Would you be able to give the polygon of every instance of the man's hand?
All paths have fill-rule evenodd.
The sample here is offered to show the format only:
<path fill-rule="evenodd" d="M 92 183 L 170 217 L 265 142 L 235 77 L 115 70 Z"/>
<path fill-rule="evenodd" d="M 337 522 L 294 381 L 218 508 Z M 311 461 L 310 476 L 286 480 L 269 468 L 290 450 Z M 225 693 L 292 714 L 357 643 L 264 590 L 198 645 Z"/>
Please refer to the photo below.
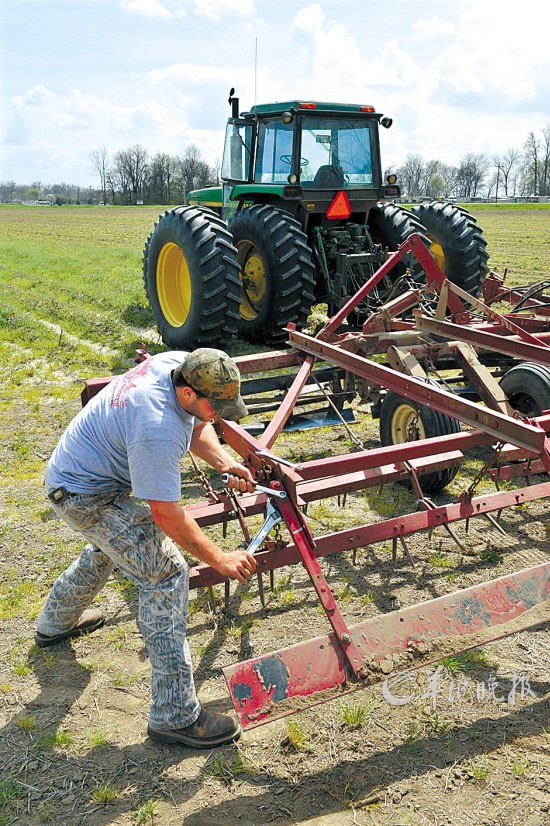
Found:
<path fill-rule="evenodd" d="M 247 467 L 242 464 L 236 462 L 232 462 L 222 469 L 222 473 L 228 473 L 230 477 L 227 484 L 227 487 L 242 493 L 247 492 L 251 493 L 254 489 L 253 484 L 254 480 L 250 471 Z"/>
<path fill-rule="evenodd" d="M 256 561 L 252 555 L 243 550 L 238 550 L 225 555 L 223 560 L 216 564 L 216 570 L 221 574 L 237 580 L 243 585 L 246 580 L 256 569 Z"/>

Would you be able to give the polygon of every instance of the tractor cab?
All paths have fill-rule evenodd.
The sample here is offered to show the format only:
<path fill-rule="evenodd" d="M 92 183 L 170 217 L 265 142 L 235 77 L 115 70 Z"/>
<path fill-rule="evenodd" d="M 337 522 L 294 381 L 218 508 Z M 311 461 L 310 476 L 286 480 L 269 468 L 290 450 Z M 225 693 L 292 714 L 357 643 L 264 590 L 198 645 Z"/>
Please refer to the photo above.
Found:
<path fill-rule="evenodd" d="M 391 125 L 391 121 L 376 112 L 372 106 L 296 101 L 254 106 L 249 112 L 238 114 L 238 99 L 232 98 L 233 114 L 227 125 L 222 167 L 224 217 L 229 217 L 242 201 L 267 202 L 294 202 L 293 213 L 297 212 L 298 202 L 307 213 L 324 213 L 338 190 L 345 190 L 352 202 L 353 211 L 367 212 L 369 206 L 384 197 L 399 195 L 399 187 L 382 185 L 378 124 Z"/>

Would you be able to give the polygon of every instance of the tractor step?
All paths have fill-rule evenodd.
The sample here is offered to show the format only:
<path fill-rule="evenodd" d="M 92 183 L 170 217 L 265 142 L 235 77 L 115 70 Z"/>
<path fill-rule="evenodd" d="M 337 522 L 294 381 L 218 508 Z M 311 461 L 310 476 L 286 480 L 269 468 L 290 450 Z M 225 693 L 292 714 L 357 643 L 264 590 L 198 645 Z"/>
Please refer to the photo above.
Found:
<path fill-rule="evenodd" d="M 367 668 L 359 681 L 350 677 L 342 647 L 334 632 L 278 651 L 225 667 L 223 671 L 236 712 L 243 728 L 253 728 L 386 679 L 390 674 L 415 669 L 550 620 L 550 561 L 527 569 L 401 610 L 395 611 L 349 628 L 350 638 L 364 659 Z"/>

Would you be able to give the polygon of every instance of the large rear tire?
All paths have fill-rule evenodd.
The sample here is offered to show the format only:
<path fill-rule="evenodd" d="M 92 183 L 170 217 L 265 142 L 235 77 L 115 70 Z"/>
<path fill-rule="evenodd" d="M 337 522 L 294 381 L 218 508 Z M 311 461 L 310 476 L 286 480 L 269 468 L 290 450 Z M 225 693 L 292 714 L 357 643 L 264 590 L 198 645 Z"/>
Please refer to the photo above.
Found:
<path fill-rule="evenodd" d="M 391 252 L 396 251 L 401 244 L 414 233 L 420 234 L 428 247 L 429 245 L 424 229 L 418 220 L 409 211 L 395 205 L 380 203 L 370 209 L 368 216 L 368 229 L 374 242 Z M 408 260 L 402 258 L 366 297 L 353 313 L 348 316 L 348 321 L 354 325 L 360 325 L 367 315 L 378 307 L 406 290 L 411 282 L 425 283 L 424 273 L 415 257 L 411 255 Z M 349 275 L 348 290 L 351 295 L 359 290 L 365 280 L 365 272 L 361 269 Z M 374 266 L 370 274 L 374 273 Z"/>
<path fill-rule="evenodd" d="M 545 410 L 550 410 L 550 368 L 533 363 L 524 363 L 511 368 L 504 376 L 499 384 L 506 394 L 512 407 L 524 416 L 531 418 L 538 416 Z"/>
<path fill-rule="evenodd" d="M 383 446 L 398 444 L 429 438 L 436 438 L 444 435 L 455 434 L 461 431 L 460 423 L 456 420 L 431 408 L 409 399 L 393 391 L 388 391 L 385 396 L 380 411 L 380 439 Z M 454 478 L 458 471 L 457 465 L 440 470 L 420 475 L 420 483 L 424 492 L 429 493 L 436 493 L 444 489 Z"/>
<path fill-rule="evenodd" d="M 450 281 L 474 296 L 480 293 L 488 270 L 488 261 L 489 255 L 486 249 L 487 243 L 475 219 L 467 210 L 445 202 L 433 201 L 413 207 L 412 212 L 425 228 L 430 242 L 431 252 L 439 266 Z"/>
<path fill-rule="evenodd" d="M 161 215 L 146 243 L 143 256 L 143 275 L 145 288 L 159 331 L 165 344 L 176 349 L 190 350 L 200 346 L 224 347 L 237 330 L 239 316 L 240 294 L 239 270 L 236 251 L 225 223 L 214 214 L 195 206 L 180 206 Z"/>
<path fill-rule="evenodd" d="M 252 342 L 276 344 L 286 340 L 287 335 L 283 329 L 290 321 L 300 327 L 305 325 L 314 301 L 315 271 L 310 248 L 298 222 L 291 216 L 269 205 L 255 205 L 237 212 L 228 225 L 236 248 L 241 280 L 241 293 L 239 335 Z"/>

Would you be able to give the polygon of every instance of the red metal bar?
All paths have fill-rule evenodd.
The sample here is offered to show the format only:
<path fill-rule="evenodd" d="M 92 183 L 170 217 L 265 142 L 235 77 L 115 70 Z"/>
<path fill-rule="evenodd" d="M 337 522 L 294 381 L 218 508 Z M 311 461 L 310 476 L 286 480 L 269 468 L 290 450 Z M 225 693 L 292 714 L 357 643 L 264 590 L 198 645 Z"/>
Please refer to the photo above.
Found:
<path fill-rule="evenodd" d="M 224 668 L 224 675 L 238 716 L 244 728 L 252 728 L 319 703 L 334 699 L 344 693 L 385 679 L 389 673 L 417 668 L 477 645 L 507 636 L 550 618 L 547 602 L 550 594 L 550 562 L 417 605 L 381 616 L 351 628 L 351 635 L 365 661 L 369 663 L 368 679 L 354 683 L 350 680 L 340 648 L 333 633 Z"/>
<path fill-rule="evenodd" d="M 293 410 L 297 400 L 311 373 L 312 368 L 315 361 L 314 357 L 308 356 L 304 361 L 299 370 L 294 381 L 288 390 L 279 408 L 266 428 L 263 434 L 259 437 L 258 441 L 262 447 L 270 448 L 284 427 Z"/>
<path fill-rule="evenodd" d="M 316 556 L 314 541 L 303 516 L 297 509 L 289 497 L 277 502 L 280 512 L 283 517 L 302 558 L 302 561 L 335 635 L 334 640 L 340 648 L 353 675 L 357 678 L 364 672 L 365 666 L 363 659 L 351 637 L 349 630 L 337 605 L 334 596 L 322 571 Z"/>
<path fill-rule="evenodd" d="M 414 378 L 401 375 L 390 369 L 350 352 L 344 351 L 335 346 L 292 330 L 289 334 L 292 343 L 299 350 L 324 359 L 372 382 L 402 394 L 411 399 L 431 407 L 491 435 L 498 441 L 506 441 L 534 452 L 539 453 L 544 449 L 545 435 L 539 428 L 510 417 L 496 411 L 487 409 Z"/>
<path fill-rule="evenodd" d="M 389 540 L 394 538 L 480 516 L 509 507 L 525 505 L 526 503 L 550 496 L 550 481 L 538 484 L 511 491 L 499 491 L 471 498 L 465 497 L 460 501 L 431 509 L 414 512 L 390 519 L 354 527 L 349 529 L 315 538 L 315 551 L 317 558 Z M 288 545 L 284 547 L 258 552 L 255 557 L 260 572 L 264 572 L 300 562 L 301 556 L 295 545 Z M 194 588 L 218 584 L 225 581 L 219 573 L 205 565 L 200 565 L 193 568 L 190 573 L 190 588 Z M 214 510 L 216 505 L 203 506 Z"/>
<path fill-rule="evenodd" d="M 472 305 L 479 309 L 490 319 L 501 324 L 512 333 L 518 336 L 524 341 L 533 345 L 541 345 L 538 340 L 520 327 L 508 316 L 504 316 L 489 307 L 481 301 L 453 283 L 447 280 L 448 289 Z"/>
<path fill-rule="evenodd" d="M 467 342 L 479 349 L 487 350 L 505 354 L 524 361 L 532 361 L 543 365 L 550 366 L 550 350 L 545 343 L 535 338 L 536 344 L 504 336 L 447 322 L 429 318 L 418 315 L 416 319 L 416 326 L 420 330 L 442 336 L 448 339 Z M 531 335 L 529 339 L 535 339 Z"/>

